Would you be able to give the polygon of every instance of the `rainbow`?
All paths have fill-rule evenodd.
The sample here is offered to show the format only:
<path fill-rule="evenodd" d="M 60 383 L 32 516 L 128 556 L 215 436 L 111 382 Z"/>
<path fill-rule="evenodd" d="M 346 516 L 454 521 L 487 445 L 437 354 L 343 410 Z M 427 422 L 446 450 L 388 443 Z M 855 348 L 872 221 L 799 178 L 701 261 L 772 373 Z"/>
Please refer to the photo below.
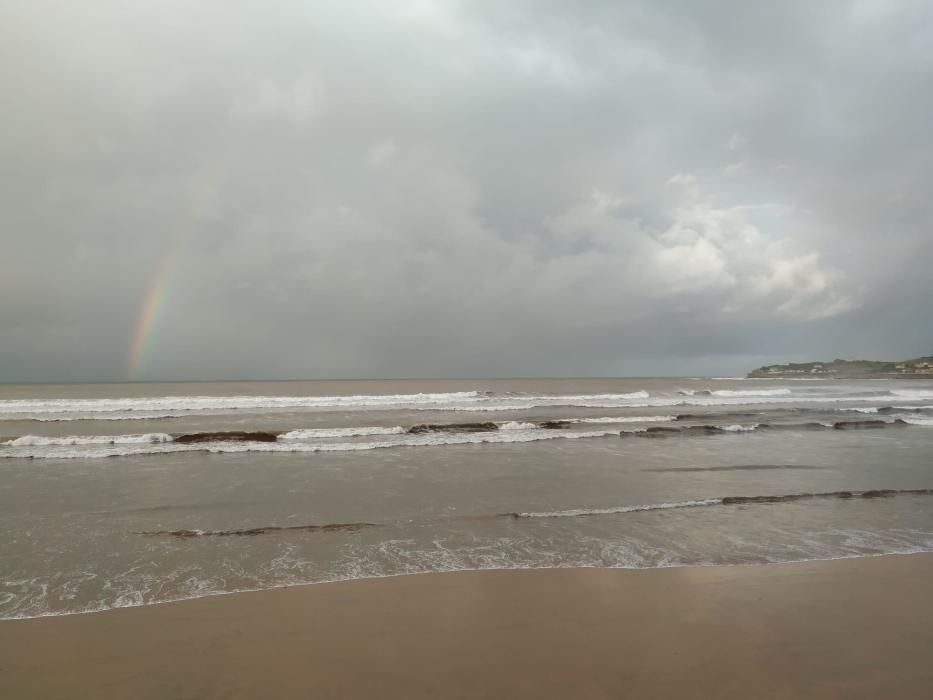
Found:
<path fill-rule="evenodd" d="M 145 294 L 138 313 L 131 341 L 127 367 L 127 380 L 135 380 L 155 328 L 168 296 L 168 286 L 170 262 L 173 256 L 169 253 L 165 255 Z"/>

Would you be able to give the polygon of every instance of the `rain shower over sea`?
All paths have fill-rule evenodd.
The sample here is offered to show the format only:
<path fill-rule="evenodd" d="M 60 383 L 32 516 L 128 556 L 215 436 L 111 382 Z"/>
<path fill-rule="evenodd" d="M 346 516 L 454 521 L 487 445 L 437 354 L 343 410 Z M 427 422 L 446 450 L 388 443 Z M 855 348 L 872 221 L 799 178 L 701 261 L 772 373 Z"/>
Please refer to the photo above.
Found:
<path fill-rule="evenodd" d="M 652 567 L 782 562 L 933 550 L 933 381 L 924 379 L 848 380 L 744 380 L 736 378 L 420 380 L 0 386 L 0 618 L 66 614 L 296 584 L 464 569 L 567 567 Z"/>

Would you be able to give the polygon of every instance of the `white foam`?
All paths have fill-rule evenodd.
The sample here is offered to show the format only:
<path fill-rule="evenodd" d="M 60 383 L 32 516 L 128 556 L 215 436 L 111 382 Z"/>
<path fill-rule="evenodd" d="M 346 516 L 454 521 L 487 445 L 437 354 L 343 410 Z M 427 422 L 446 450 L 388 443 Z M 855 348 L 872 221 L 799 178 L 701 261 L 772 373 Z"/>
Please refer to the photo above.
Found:
<path fill-rule="evenodd" d="M 498 424 L 499 430 L 524 430 L 535 429 L 539 426 L 533 423 L 513 421 Z"/>
<path fill-rule="evenodd" d="M 520 429 L 472 433 L 433 433 L 402 436 L 381 441 L 348 443 L 327 443 L 300 445 L 287 445 L 279 443 L 241 443 L 209 444 L 208 450 L 212 452 L 236 452 L 257 451 L 282 452 L 297 451 L 326 452 L 361 451 L 384 448 L 494 443 L 516 443 L 555 439 L 570 439 L 600 437 L 619 434 L 615 431 L 565 431 L 541 429 L 526 430 Z"/>
<path fill-rule="evenodd" d="M 587 395 L 565 396 L 557 397 L 561 399 L 582 400 L 622 400 L 645 399 L 650 397 L 649 391 L 641 390 L 636 392 L 616 394 L 599 394 Z"/>
<path fill-rule="evenodd" d="M 792 393 L 789 389 L 781 388 L 782 389 L 758 390 L 716 390 L 711 392 L 711 396 L 726 397 L 762 397 L 790 395 Z"/>
<path fill-rule="evenodd" d="M 596 408 L 654 408 L 680 406 L 744 406 L 767 405 L 810 404 L 857 403 L 866 402 L 878 403 L 886 397 L 876 395 L 870 396 L 808 395 L 772 396 L 697 396 L 670 398 L 662 397 L 652 398 L 650 403 L 634 403 L 623 406 L 607 404 L 586 404 L 585 407 Z"/>
<path fill-rule="evenodd" d="M 192 413 L 183 411 L 169 412 L 140 413 L 136 412 L 131 413 L 115 413 L 111 414 L 101 413 L 76 413 L 36 414 L 15 414 L 11 416 L 4 416 L 0 409 L 0 419 L 24 420 L 40 422 L 99 421 L 146 420 L 156 420 L 191 417 Z M 197 411 L 198 417 L 208 416 L 225 415 L 224 412 L 208 411 Z"/>
<path fill-rule="evenodd" d="M 311 429 L 299 429 L 287 432 L 278 436 L 278 440 L 309 440 L 331 438 L 385 435 L 401 434 L 406 432 L 405 428 L 401 426 L 383 427 L 373 426 L 368 427 L 327 428 Z"/>
<path fill-rule="evenodd" d="M 617 402 L 623 405 L 627 402 L 648 399 L 652 396 L 644 390 L 634 392 L 620 393 L 586 394 L 555 394 L 495 396 L 483 396 L 474 404 L 456 405 L 452 410 L 477 411 L 516 410 L 523 410 L 541 406 L 584 406 L 592 402 Z"/>
<path fill-rule="evenodd" d="M 839 410 L 843 411 L 856 412 L 864 414 L 877 414 L 879 411 L 879 407 L 865 407 L 863 408 L 855 407 L 853 408 L 843 408 Z"/>
<path fill-rule="evenodd" d="M 864 395 L 859 392 L 809 393 L 794 394 L 787 388 L 773 389 L 727 390 L 704 391 L 682 389 L 676 394 L 652 395 L 645 391 L 593 394 L 515 394 L 497 395 L 474 391 L 438 393 L 342 396 L 181 396 L 113 399 L 50 399 L 0 400 L 0 420 L 130 420 L 186 417 L 192 415 L 220 415 L 238 412 L 325 410 L 359 411 L 404 409 L 424 411 L 505 412 L 529 410 L 538 407 L 568 407 L 613 409 L 630 408 L 656 408 L 679 406 L 726 406 L 768 404 L 862 402 L 878 403 L 896 395 L 907 401 L 917 401 L 933 398 L 932 391 L 910 389 Z"/>
<path fill-rule="evenodd" d="M 151 433 L 147 434 L 127 435 L 66 436 L 62 437 L 55 437 L 28 435 L 4 442 L 0 444 L 12 447 L 41 446 L 106 445 L 130 445 L 168 443 L 174 441 L 170 435 L 163 433 Z"/>
<path fill-rule="evenodd" d="M 722 430 L 729 432 L 751 432 L 756 430 L 759 426 L 759 424 L 748 426 L 737 424 L 732 424 L 734 425 L 722 426 Z"/>
<path fill-rule="evenodd" d="M 629 409 L 668 408 L 682 406 L 740 406 L 835 403 L 854 402 L 877 402 L 884 397 L 874 396 L 784 395 L 726 396 L 712 395 L 705 395 L 652 396 L 648 401 L 628 401 L 610 402 L 606 401 L 560 400 L 555 397 L 547 397 L 548 401 L 531 401 L 519 404 L 490 404 L 478 406 L 454 406 L 436 410 L 467 412 L 490 412 L 528 410 L 544 407 L 590 408 L 595 409 Z"/>
<path fill-rule="evenodd" d="M 0 415 L 77 413 L 88 414 L 145 411 L 149 412 L 170 410 L 199 411 L 215 409 L 236 410 L 313 408 L 395 407 L 399 406 L 440 405 L 467 400 L 476 400 L 482 396 L 476 391 L 463 392 L 373 395 L 335 396 L 176 396 L 129 398 L 69 399 L 32 399 L 0 400 Z"/>
<path fill-rule="evenodd" d="M 897 417 L 908 424 L 924 426 L 933 426 L 933 417 L 921 417 L 910 415 L 901 415 Z"/>
<path fill-rule="evenodd" d="M 657 416 L 636 416 L 614 417 L 593 417 L 573 418 L 561 419 L 554 422 L 577 424 L 610 424 L 660 422 L 668 422 L 676 420 L 676 416 L 666 415 L 661 415 Z"/>
<path fill-rule="evenodd" d="M 901 389 L 899 390 L 891 390 L 890 393 L 896 396 L 914 400 L 924 400 L 933 399 L 933 392 L 929 389 Z"/>
<path fill-rule="evenodd" d="M 239 453 L 254 452 L 277 453 L 332 452 L 362 451 L 389 448 L 458 445 L 492 443 L 519 443 L 558 439 L 573 439 L 618 436 L 618 431 L 583 431 L 539 429 L 535 428 L 473 433 L 441 433 L 389 435 L 378 441 L 331 443 L 323 442 L 305 442 L 298 440 L 275 442 L 225 442 L 140 444 L 78 443 L 58 445 L 10 446 L 0 452 L 0 458 L 79 459 L 92 459 L 113 457 L 203 451 L 214 453 Z"/>
<path fill-rule="evenodd" d="M 541 404 L 530 402 L 518 404 L 517 403 L 499 404 L 473 405 L 457 405 L 447 406 L 442 409 L 446 411 L 467 412 L 494 412 L 505 411 L 530 410 Z M 436 408 L 419 409 L 422 410 L 440 410 Z"/>
<path fill-rule="evenodd" d="M 698 507 L 722 504 L 722 498 L 707 499 L 682 501 L 652 504 L 618 506 L 608 508 L 586 509 L 576 509 L 557 511 L 531 512 L 518 513 L 516 517 L 525 518 L 551 518 L 574 517 L 596 515 L 606 515 L 646 511 Z"/>
<path fill-rule="evenodd" d="M 330 409 L 349 410 L 398 409 L 458 411 L 500 411 L 525 410 L 536 406 L 583 405 L 587 402 L 611 402 L 615 406 L 649 398 L 649 393 L 643 390 L 627 393 L 553 395 L 492 395 L 475 391 L 380 395 L 330 396 L 174 396 L 129 398 L 69 399 L 32 399 L 0 400 L 0 419 L 23 419 L 49 421 L 70 420 L 118 420 L 172 418 L 182 417 L 195 413 L 199 415 L 214 415 L 232 412 L 252 412 L 274 410 Z"/>

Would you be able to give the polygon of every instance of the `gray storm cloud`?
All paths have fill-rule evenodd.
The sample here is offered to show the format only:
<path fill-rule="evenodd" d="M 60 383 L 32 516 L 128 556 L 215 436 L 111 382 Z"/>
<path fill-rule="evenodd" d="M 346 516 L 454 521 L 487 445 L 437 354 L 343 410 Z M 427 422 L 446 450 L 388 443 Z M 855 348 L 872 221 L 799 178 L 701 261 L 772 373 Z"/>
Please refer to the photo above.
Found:
<path fill-rule="evenodd" d="M 0 381 L 187 378 L 566 375 L 738 373 L 769 360 L 846 355 L 907 357 L 933 351 L 933 216 L 927 192 L 933 166 L 928 134 L 933 118 L 933 11 L 928 3 L 848 2 L 809 3 L 305 2 L 12 2 L 0 9 L 0 86 L 4 104 L 0 140 Z"/>

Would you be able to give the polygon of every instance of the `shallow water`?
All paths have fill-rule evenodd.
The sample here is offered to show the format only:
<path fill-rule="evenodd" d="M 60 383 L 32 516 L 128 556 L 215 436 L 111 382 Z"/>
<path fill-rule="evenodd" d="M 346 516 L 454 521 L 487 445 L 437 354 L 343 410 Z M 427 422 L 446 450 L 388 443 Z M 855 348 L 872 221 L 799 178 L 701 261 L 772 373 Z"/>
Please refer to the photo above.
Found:
<path fill-rule="evenodd" d="M 273 586 L 415 572 L 482 568 L 577 566 L 649 567 L 706 564 L 744 564 L 933 550 L 933 475 L 933 382 L 928 380 L 840 381 L 679 379 L 386 381 L 20 386 L 0 387 L 0 607 L 0 617 L 60 614 Z M 266 435 L 204 436 L 231 430 Z M 821 497 L 756 499 L 826 493 Z"/>

